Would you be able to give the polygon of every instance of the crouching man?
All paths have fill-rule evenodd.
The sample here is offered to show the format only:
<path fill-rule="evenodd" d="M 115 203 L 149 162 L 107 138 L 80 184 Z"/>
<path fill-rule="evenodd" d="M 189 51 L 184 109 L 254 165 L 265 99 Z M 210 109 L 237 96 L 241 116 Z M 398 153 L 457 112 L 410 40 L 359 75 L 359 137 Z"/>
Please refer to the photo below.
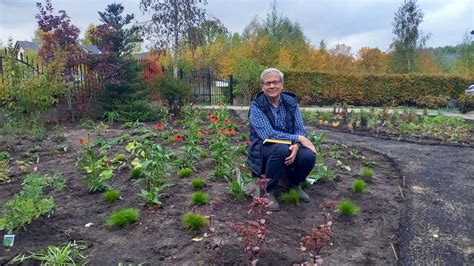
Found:
<path fill-rule="evenodd" d="M 316 150 L 311 141 L 306 138 L 306 132 L 296 96 L 292 93 L 284 92 L 284 74 L 276 68 L 268 68 L 262 72 L 260 78 L 262 91 L 257 94 L 251 103 L 249 112 L 251 145 L 249 151 L 247 163 L 256 176 L 264 175 L 271 180 L 267 185 L 267 191 L 272 202 L 270 206 L 270 211 L 279 211 L 280 207 L 275 194 L 275 190 L 282 176 L 286 175 L 291 188 L 295 188 L 300 194 L 300 201 L 309 202 L 310 198 L 301 188 L 300 183 L 304 181 L 311 171 L 315 163 L 316 157 Z M 286 140 L 290 144 L 275 143 L 267 140 Z"/>

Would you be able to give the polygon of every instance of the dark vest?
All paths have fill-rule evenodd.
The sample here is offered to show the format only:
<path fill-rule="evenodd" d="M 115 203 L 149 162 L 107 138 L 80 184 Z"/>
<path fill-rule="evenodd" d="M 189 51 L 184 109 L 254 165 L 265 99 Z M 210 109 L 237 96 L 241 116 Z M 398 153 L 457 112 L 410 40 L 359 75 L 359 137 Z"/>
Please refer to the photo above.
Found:
<path fill-rule="evenodd" d="M 250 138 L 251 144 L 249 149 L 248 156 L 246 163 L 247 165 L 257 177 L 264 173 L 262 167 L 263 159 L 262 147 L 263 145 L 263 140 L 259 138 L 259 137 L 252 125 L 250 123 Z M 286 125 L 286 129 L 285 133 L 294 134 L 295 130 L 295 122 L 294 120 L 297 107 L 297 98 L 294 94 L 287 92 L 282 92 L 281 94 L 282 104 L 286 111 L 285 121 Z M 257 108 L 261 110 L 266 116 L 270 122 L 272 128 L 275 128 L 275 122 L 273 114 L 271 110 L 271 106 L 264 93 L 260 91 L 255 97 L 251 103 L 252 108 Z M 277 130 L 282 131 L 281 128 Z"/>

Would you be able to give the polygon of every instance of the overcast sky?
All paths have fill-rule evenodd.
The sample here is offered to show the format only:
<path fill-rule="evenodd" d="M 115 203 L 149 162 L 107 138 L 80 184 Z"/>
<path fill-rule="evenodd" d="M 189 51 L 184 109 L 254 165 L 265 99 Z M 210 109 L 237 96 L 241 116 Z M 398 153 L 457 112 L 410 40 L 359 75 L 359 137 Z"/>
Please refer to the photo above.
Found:
<path fill-rule="evenodd" d="M 388 50 L 393 38 L 392 25 L 394 14 L 403 2 L 403 0 L 277 0 L 278 11 L 283 15 L 300 24 L 308 40 L 316 47 L 323 38 L 330 48 L 339 43 L 343 43 L 352 47 L 352 53 L 356 54 L 359 48 L 366 46 L 384 51 Z M 418 4 L 425 15 L 420 28 L 424 33 L 431 33 L 432 37 L 427 44 L 430 48 L 448 45 L 456 45 L 462 42 L 464 34 L 474 29 L 474 0 L 417 0 Z M 31 40 L 37 27 L 35 15 L 38 11 L 35 4 L 38 0 L 0 0 L 0 39 L 5 44 L 10 35 L 14 40 Z M 257 15 L 262 20 L 269 11 L 271 0 L 209 0 L 206 8 L 210 14 L 222 21 L 229 31 L 241 33 L 246 25 Z M 73 24 L 79 27 L 82 35 L 84 31 L 90 23 L 99 24 L 98 11 L 103 11 L 108 4 L 114 2 L 109 0 L 51 0 L 56 14 L 58 10 L 64 9 L 70 16 Z M 133 13 L 138 21 L 144 21 L 149 19 L 150 15 L 143 15 L 138 6 L 139 0 L 123 0 L 115 2 L 124 4 L 126 13 Z"/>

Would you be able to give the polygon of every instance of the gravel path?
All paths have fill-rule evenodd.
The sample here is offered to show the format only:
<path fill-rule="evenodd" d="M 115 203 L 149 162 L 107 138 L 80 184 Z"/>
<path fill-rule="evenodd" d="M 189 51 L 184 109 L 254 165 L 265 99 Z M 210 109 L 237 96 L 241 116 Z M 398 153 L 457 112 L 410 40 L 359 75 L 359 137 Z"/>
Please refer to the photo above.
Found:
<path fill-rule="evenodd" d="M 403 191 L 405 199 L 405 204 L 400 223 L 400 237 L 397 250 L 401 265 L 474 265 L 474 232 L 473 228 L 474 220 L 474 210 L 473 206 L 474 198 L 474 148 L 437 145 L 424 145 L 373 138 L 332 131 L 326 131 L 328 140 L 358 146 L 366 147 L 386 155 L 394 159 L 405 179 L 405 187 Z"/>

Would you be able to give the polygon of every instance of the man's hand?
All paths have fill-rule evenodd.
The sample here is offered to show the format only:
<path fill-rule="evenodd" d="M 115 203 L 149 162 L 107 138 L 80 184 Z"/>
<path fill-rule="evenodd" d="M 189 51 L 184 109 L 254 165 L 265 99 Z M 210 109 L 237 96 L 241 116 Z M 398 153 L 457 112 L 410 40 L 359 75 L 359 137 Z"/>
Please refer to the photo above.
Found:
<path fill-rule="evenodd" d="M 285 159 L 285 165 L 291 165 L 294 161 L 298 152 L 299 148 L 299 146 L 298 144 L 294 144 L 289 146 L 289 150 L 291 151 L 290 155 L 286 158 Z"/>
<path fill-rule="evenodd" d="M 307 148 L 311 150 L 313 153 L 317 155 L 317 152 L 315 147 L 311 141 L 305 137 L 301 135 L 299 135 L 298 138 L 298 142 L 301 143 L 302 146 Z"/>

